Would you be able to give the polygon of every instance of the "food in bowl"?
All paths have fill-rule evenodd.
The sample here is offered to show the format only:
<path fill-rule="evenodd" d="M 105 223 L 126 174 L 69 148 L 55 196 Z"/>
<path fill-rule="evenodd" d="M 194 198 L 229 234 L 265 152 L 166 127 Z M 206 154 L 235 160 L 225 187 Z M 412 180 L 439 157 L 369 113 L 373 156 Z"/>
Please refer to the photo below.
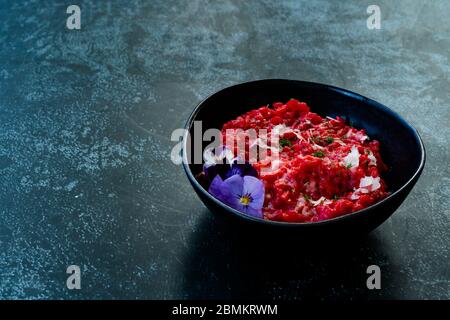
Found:
<path fill-rule="evenodd" d="M 364 129 L 357 129 L 340 117 L 323 117 L 311 111 L 308 105 L 295 99 L 284 103 L 278 102 L 248 112 L 224 124 L 222 128 L 222 145 L 212 150 L 206 150 L 204 154 L 205 161 L 204 170 L 197 178 L 210 193 L 224 203 L 246 214 L 269 220 L 288 222 L 312 222 L 330 219 L 363 209 L 388 196 L 387 186 L 381 175 L 388 169 L 380 155 L 380 142 L 369 138 Z M 249 139 L 250 132 L 257 132 L 257 136 Z M 259 150 L 257 157 L 252 156 L 253 149 Z"/>

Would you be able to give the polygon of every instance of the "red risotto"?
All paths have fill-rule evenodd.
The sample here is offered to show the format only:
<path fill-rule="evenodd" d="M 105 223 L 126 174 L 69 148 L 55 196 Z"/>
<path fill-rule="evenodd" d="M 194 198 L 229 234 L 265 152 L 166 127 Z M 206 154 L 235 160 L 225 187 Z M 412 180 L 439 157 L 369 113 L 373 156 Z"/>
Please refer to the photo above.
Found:
<path fill-rule="evenodd" d="M 275 161 L 269 157 L 255 159 L 252 164 L 258 173 L 258 178 L 263 182 L 265 191 L 262 212 L 264 219 L 288 222 L 311 222 L 329 219 L 347 214 L 367 207 L 386 197 L 388 194 L 385 183 L 381 175 L 387 168 L 380 156 L 378 141 L 369 139 L 364 129 L 359 130 L 346 123 L 342 118 L 324 118 L 311 111 L 306 103 L 293 99 L 285 103 L 275 103 L 271 106 L 265 106 L 242 115 L 224 124 L 222 131 L 226 143 L 236 139 L 238 130 L 247 132 L 251 129 L 258 130 L 267 129 L 266 139 L 260 139 L 260 135 L 252 142 L 245 138 L 245 156 L 248 157 L 249 149 L 257 145 L 260 153 L 264 148 L 268 156 L 274 153 L 273 146 L 270 146 L 270 138 L 274 133 L 279 137 L 278 156 Z M 228 147 L 236 154 L 241 154 L 242 150 L 238 150 L 239 142 Z"/>

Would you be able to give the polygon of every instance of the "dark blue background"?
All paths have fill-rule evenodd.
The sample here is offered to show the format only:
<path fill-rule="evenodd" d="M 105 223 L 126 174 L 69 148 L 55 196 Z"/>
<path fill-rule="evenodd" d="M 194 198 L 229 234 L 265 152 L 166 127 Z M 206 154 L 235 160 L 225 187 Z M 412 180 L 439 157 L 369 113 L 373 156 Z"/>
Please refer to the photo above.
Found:
<path fill-rule="evenodd" d="M 259 1 L 132 1 L 0 1 L 0 298 L 227 298 L 238 297 L 282 299 L 450 298 L 449 242 L 450 196 L 449 160 L 450 82 L 450 2 L 438 1 Z M 230 235 L 234 232 L 217 222 L 196 197 L 181 169 L 170 162 L 171 131 L 182 126 L 197 102 L 218 89 L 239 82 L 269 77 L 298 79 L 326 83 L 347 88 L 380 101 L 398 112 L 420 131 L 428 152 L 428 161 L 422 177 L 409 197 L 393 216 L 365 239 L 337 250 L 316 252 L 304 249 L 315 245 L 313 240 L 275 252 L 264 249 L 271 239 L 254 239 L 254 243 L 241 243 Z M 82 267 L 82 290 L 70 292 L 66 287 L 66 267 L 72 263 Z M 382 271 L 382 290 L 370 291 L 365 287 L 366 269 L 369 264 L 378 264 Z M 81 31 L 66 30 L 66 7 L 77 3 L 81 8 Z M 378 3 L 382 12 L 381 30 L 368 30 L 366 7 Z"/>

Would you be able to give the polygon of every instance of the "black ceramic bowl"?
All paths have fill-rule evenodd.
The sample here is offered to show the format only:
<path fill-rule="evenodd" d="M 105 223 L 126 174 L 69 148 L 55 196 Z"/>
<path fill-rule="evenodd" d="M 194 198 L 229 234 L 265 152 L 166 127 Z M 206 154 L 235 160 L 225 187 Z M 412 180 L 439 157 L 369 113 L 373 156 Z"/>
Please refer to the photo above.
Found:
<path fill-rule="evenodd" d="M 365 128 L 370 138 L 380 141 L 381 147 L 381 155 L 389 169 L 383 176 L 391 194 L 381 201 L 365 209 L 333 219 L 310 223 L 290 223 L 269 221 L 248 216 L 222 203 L 207 192 L 194 177 L 202 170 L 202 164 L 188 164 L 187 160 L 193 151 L 194 143 L 189 143 L 184 138 L 183 151 L 183 166 L 190 182 L 202 201 L 211 211 L 229 219 L 234 219 L 246 228 L 276 231 L 299 234 L 320 233 L 363 233 L 373 230 L 389 217 L 405 199 L 417 181 L 424 167 L 426 155 L 423 143 L 417 131 L 400 116 L 385 106 L 375 101 L 344 89 L 322 84 L 291 80 L 271 79 L 244 83 L 226 88 L 210 96 L 199 104 L 194 110 L 187 121 L 186 128 L 191 136 L 191 141 L 202 141 L 201 137 L 196 137 L 193 128 L 194 121 L 202 121 L 202 133 L 209 128 L 221 128 L 224 123 L 250 110 L 279 101 L 284 102 L 294 98 L 307 103 L 313 111 L 322 116 L 344 117 L 359 129 Z M 202 142 L 202 151 L 206 146 L 211 142 Z"/>

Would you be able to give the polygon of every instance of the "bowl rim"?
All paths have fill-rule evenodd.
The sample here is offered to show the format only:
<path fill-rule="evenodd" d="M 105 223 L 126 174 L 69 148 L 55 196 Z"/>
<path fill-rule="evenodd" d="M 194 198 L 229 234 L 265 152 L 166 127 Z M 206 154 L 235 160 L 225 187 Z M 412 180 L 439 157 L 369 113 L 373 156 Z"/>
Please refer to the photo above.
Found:
<path fill-rule="evenodd" d="M 183 136 L 182 149 L 182 162 L 183 168 L 190 182 L 206 197 L 221 207 L 248 221 L 261 224 L 291 228 L 298 227 L 316 227 L 335 223 L 338 221 L 348 220 L 365 214 L 369 214 L 373 209 L 378 207 L 394 198 L 418 178 L 423 170 L 426 160 L 426 151 L 423 141 L 415 127 L 410 124 L 396 112 L 384 105 L 374 100 L 352 91 L 335 86 L 321 83 L 290 79 L 272 78 L 267 78 L 256 80 L 243 82 L 225 87 L 209 95 L 204 99 L 198 103 L 189 116 L 184 128 L 185 132 Z M 206 101 L 214 96 L 223 92 L 234 88 L 251 84 L 264 83 L 268 83 L 272 82 L 274 83 L 278 82 L 295 83 L 302 85 L 320 87 L 338 92 L 352 97 L 365 102 L 369 102 L 392 116 L 412 131 L 420 147 L 421 157 L 419 165 L 417 169 L 408 181 L 385 198 L 366 208 L 340 216 L 325 220 L 313 222 L 287 222 L 270 220 L 254 217 L 241 212 L 227 205 L 213 196 L 197 181 L 190 168 L 187 160 L 186 145 L 188 135 L 197 115 L 203 107 Z"/>

